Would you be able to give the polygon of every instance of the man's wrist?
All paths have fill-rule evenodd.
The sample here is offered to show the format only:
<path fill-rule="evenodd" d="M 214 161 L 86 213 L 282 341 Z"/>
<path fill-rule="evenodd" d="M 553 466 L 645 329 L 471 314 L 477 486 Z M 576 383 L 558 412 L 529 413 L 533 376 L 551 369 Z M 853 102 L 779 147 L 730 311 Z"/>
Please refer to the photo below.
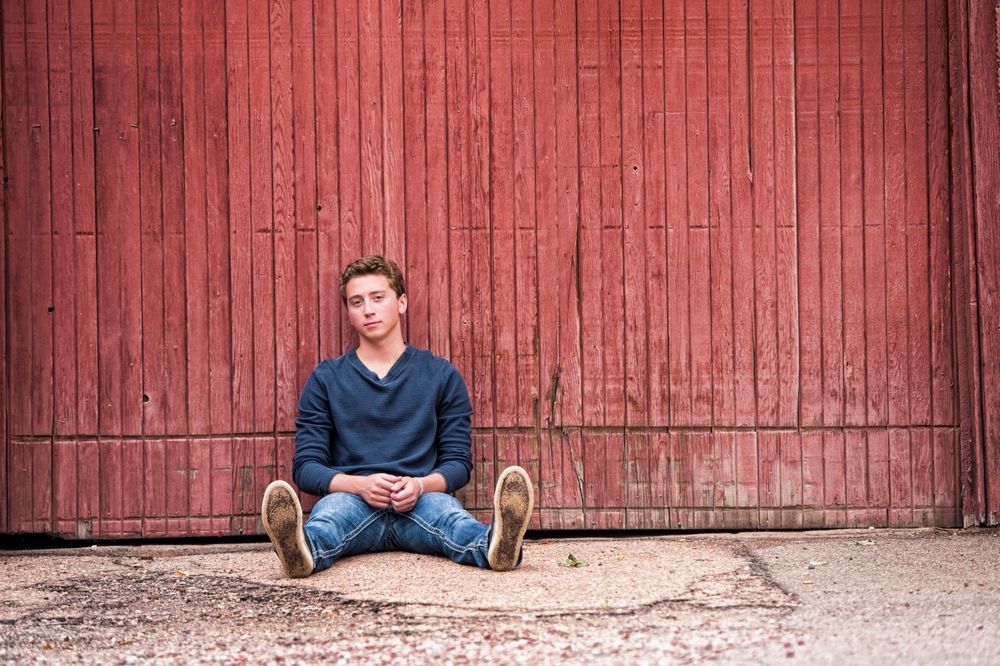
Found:
<path fill-rule="evenodd" d="M 328 487 L 329 493 L 340 492 L 345 492 L 357 494 L 357 489 L 355 483 L 357 477 L 344 473 L 337 473 L 332 477 Z"/>

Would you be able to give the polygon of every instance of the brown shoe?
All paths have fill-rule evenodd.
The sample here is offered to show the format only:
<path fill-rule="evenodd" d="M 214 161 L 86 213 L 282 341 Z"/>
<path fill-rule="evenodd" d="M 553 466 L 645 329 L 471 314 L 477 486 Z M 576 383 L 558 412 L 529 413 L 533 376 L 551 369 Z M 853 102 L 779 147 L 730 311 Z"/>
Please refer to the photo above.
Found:
<path fill-rule="evenodd" d="M 305 577 L 311 574 L 314 568 L 314 562 L 304 534 L 302 509 L 294 489 L 287 483 L 281 480 L 270 483 L 264 493 L 261 512 L 263 525 L 275 549 L 286 575 L 293 578 Z"/>
<path fill-rule="evenodd" d="M 511 466 L 504 470 L 497 481 L 494 499 L 494 514 L 491 537 L 487 557 L 492 570 L 505 571 L 515 568 L 520 562 L 522 541 L 530 520 L 533 504 L 533 487 L 527 472 L 519 466 Z"/>

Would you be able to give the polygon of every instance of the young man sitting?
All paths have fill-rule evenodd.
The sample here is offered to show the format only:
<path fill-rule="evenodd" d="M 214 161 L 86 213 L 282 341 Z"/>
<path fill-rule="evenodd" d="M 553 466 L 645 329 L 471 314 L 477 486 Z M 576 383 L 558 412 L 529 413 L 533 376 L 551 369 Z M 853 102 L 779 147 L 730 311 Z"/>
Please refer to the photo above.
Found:
<path fill-rule="evenodd" d="M 532 483 L 522 467 L 509 467 L 500 474 L 494 494 L 494 518 L 491 527 L 479 522 L 450 494 L 468 483 L 472 467 L 470 418 L 472 410 L 464 380 L 453 365 L 427 351 L 415 349 L 404 342 L 400 320 L 408 305 L 402 274 L 396 263 L 374 254 L 349 264 L 340 278 L 340 291 L 351 322 L 359 337 L 359 345 L 338 358 L 322 361 L 309 377 L 299 401 L 293 471 L 294 482 L 305 492 L 322 496 L 304 526 L 300 503 L 290 484 L 276 480 L 265 489 L 261 519 L 288 577 L 306 577 L 349 555 L 390 550 L 444 555 L 459 563 L 507 571 L 520 563 L 522 541 L 533 507 Z"/>

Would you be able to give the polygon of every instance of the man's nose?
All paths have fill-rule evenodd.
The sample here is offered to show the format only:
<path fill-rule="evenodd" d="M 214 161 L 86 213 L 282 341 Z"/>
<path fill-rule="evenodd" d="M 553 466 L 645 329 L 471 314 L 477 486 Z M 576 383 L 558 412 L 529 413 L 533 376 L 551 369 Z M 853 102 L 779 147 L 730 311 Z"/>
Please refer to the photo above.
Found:
<path fill-rule="evenodd" d="M 364 303 L 363 312 L 365 315 L 372 314 L 374 311 L 372 306 L 372 302 L 368 299 L 365 299 Z"/>

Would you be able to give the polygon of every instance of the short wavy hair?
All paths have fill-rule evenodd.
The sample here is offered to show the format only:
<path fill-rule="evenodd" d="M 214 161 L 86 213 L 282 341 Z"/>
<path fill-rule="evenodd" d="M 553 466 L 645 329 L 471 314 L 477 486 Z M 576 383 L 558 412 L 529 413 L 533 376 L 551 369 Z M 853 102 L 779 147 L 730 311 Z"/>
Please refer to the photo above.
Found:
<path fill-rule="evenodd" d="M 340 277 L 340 293 L 342 300 L 346 305 L 346 287 L 349 281 L 357 276 L 374 274 L 385 276 L 397 296 L 402 296 L 405 292 L 404 278 L 402 272 L 396 263 L 379 254 L 372 254 L 353 261 L 346 267 Z"/>

